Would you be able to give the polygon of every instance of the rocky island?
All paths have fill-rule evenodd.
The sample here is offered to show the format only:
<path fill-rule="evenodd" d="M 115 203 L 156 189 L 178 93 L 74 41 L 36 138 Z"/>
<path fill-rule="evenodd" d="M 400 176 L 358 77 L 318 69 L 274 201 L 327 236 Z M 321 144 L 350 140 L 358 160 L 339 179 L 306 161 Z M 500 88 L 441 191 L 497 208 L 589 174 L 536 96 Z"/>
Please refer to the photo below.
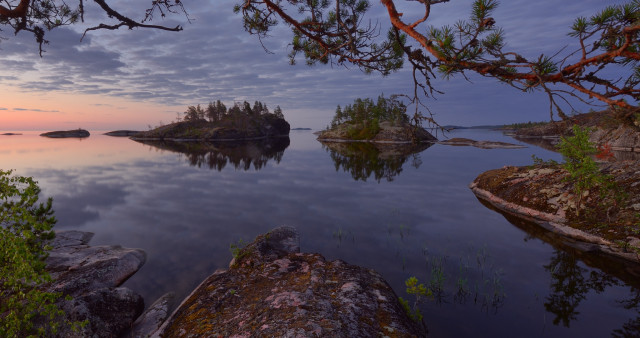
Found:
<path fill-rule="evenodd" d="M 361 142 L 384 143 L 407 143 L 437 142 L 436 138 L 423 128 L 412 124 L 406 112 L 407 107 L 400 101 L 393 98 L 387 98 L 380 96 L 375 102 L 371 99 L 356 99 L 352 105 L 348 105 L 343 109 L 338 106 L 330 125 L 324 130 L 317 132 L 317 139 L 322 142 Z"/>
<path fill-rule="evenodd" d="M 206 110 L 198 106 L 190 106 L 184 114 L 183 120 L 166 125 L 160 126 L 152 130 L 140 132 L 131 138 L 135 140 L 162 140 L 185 141 L 224 141 L 257 140 L 289 135 L 290 125 L 284 118 L 282 111 L 278 106 L 272 114 L 265 105 L 257 100 L 253 107 L 246 101 L 242 104 L 237 103 L 228 110 L 218 99 L 217 103 L 210 103 Z"/>
<path fill-rule="evenodd" d="M 636 124 L 617 119 L 613 112 L 605 111 L 576 116 L 570 120 L 541 125 L 516 131 L 515 136 L 522 141 L 533 140 L 570 140 L 572 149 L 594 149 L 574 156 L 583 156 L 577 159 L 564 159 L 580 165 L 574 169 L 551 161 L 547 162 L 539 160 L 531 166 L 521 167 L 508 166 L 482 173 L 469 186 L 479 199 L 502 211 L 533 222 L 545 229 L 559 235 L 584 251 L 599 252 L 619 257 L 635 263 L 640 263 L 640 161 L 636 155 L 636 149 L 640 149 L 640 129 Z M 583 163 L 594 163 L 594 171 L 588 172 Z M 546 148 L 558 151 L 557 147 L 548 143 Z M 583 139 L 576 138 L 582 135 Z"/>
<path fill-rule="evenodd" d="M 89 131 L 83 129 L 79 129 L 63 131 L 56 131 L 48 132 L 40 134 L 40 136 L 52 138 L 85 138 L 90 136 L 90 135 Z"/>

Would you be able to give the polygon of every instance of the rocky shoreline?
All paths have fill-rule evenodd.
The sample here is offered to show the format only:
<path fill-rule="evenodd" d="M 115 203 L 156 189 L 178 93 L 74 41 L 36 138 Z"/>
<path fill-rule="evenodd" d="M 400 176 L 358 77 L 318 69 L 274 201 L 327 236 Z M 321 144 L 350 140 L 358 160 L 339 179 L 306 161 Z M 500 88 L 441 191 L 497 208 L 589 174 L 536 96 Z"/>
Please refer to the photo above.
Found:
<path fill-rule="evenodd" d="M 143 265 L 147 255 L 140 249 L 128 249 L 117 246 L 88 246 L 92 234 L 78 231 L 57 232 L 47 263 L 47 269 L 55 280 L 47 289 L 74 297 L 72 301 L 60 300 L 59 304 L 70 321 L 89 321 L 78 333 L 67 328 L 57 334 L 64 337 L 150 337 L 213 336 L 335 336 L 354 337 L 359 336 L 418 337 L 426 336 L 425 327 L 409 318 L 394 292 L 384 279 L 375 271 L 348 264 L 342 261 L 326 261 L 320 254 L 300 253 L 298 231 L 291 227 L 279 227 L 259 237 L 236 254 L 228 269 L 216 271 L 198 286 L 168 318 L 172 297 L 170 293 L 159 299 L 145 311 L 143 298 L 132 290 L 119 286 Z"/>
<path fill-rule="evenodd" d="M 636 127 L 607 122 L 603 124 L 610 117 L 604 112 L 597 112 L 574 117 L 572 121 L 563 121 L 517 130 L 513 135 L 516 139 L 537 145 L 556 152 L 555 145 L 562 136 L 570 136 L 573 123 L 593 129 L 589 140 L 602 149 L 607 148 L 611 150 L 614 156 L 610 161 L 599 161 L 598 165 L 602 174 L 611 176 L 617 187 L 613 195 L 602 197 L 597 189 L 584 192 L 583 196 L 575 196 L 572 183 L 566 180 L 568 172 L 558 165 L 542 163 L 526 167 L 516 167 L 508 166 L 482 173 L 470 184 L 470 188 L 480 200 L 503 212 L 534 223 L 546 230 L 557 234 L 583 251 L 598 252 L 621 258 L 633 264 L 640 264 L 640 158 L 635 155 L 636 150 L 640 151 L 640 133 Z"/>

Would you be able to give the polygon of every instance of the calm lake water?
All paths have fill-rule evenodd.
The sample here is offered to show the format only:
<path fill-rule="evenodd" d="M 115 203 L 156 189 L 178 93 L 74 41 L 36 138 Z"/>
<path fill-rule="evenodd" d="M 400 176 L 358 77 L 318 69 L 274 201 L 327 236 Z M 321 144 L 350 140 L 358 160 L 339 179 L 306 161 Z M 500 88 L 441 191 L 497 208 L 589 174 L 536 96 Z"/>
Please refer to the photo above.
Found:
<path fill-rule="evenodd" d="M 230 244 L 249 240 L 282 224 L 299 228 L 302 250 L 378 270 L 401 297 L 414 301 L 405 291 L 404 281 L 413 275 L 436 291 L 434 297 L 422 302 L 420 308 L 431 337 L 581 337 L 640 336 L 640 296 L 637 270 L 602 257 L 580 254 L 556 242 L 554 237 L 528 224 L 509 219 L 479 203 L 467 185 L 483 171 L 509 165 L 530 165 L 532 153 L 541 158 L 560 160 L 559 155 L 534 146 L 518 150 L 484 149 L 438 145 L 399 155 L 373 151 L 361 156 L 356 154 L 367 149 L 331 149 L 323 146 L 310 131 L 292 131 L 289 139 L 265 146 L 252 145 L 203 147 L 192 145 L 143 144 L 124 138 L 108 137 L 94 131 L 89 139 L 48 139 L 37 136 L 39 132 L 25 132 L 19 136 L 0 136 L 0 162 L 3 169 L 17 169 L 17 174 L 33 176 L 38 180 L 45 196 L 53 196 L 59 229 L 76 229 L 95 233 L 92 245 L 114 244 L 144 249 L 149 257 L 144 267 L 124 285 L 144 295 L 147 305 L 166 292 L 175 291 L 179 301 L 213 271 L 227 266 L 231 258 Z M 497 132 L 486 130 L 460 130 L 448 136 L 519 143 Z"/>

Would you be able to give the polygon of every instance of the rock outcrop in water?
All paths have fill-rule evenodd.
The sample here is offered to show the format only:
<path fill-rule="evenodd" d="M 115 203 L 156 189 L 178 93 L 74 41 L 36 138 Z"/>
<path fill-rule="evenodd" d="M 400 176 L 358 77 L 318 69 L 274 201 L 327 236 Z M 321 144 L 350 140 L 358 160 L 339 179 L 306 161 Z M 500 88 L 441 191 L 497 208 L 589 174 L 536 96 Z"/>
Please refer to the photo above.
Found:
<path fill-rule="evenodd" d="M 566 170 L 554 166 L 510 167 L 488 171 L 478 176 L 470 186 L 478 198 L 487 202 L 497 209 L 536 223 L 545 229 L 563 236 L 567 241 L 584 243 L 580 247 L 585 250 L 602 252 L 640 263 L 640 234 L 638 234 L 637 216 L 640 211 L 640 161 L 619 161 L 611 163 L 603 164 L 601 169 L 604 174 L 610 174 L 621 189 L 620 196 L 627 196 L 619 202 L 614 202 L 611 198 L 603 199 L 597 191 L 585 192 L 580 205 L 571 185 L 566 179 L 568 175 Z"/>
<path fill-rule="evenodd" d="M 52 138 L 85 138 L 90 136 L 90 134 L 87 130 L 81 129 L 79 127 L 79 129 L 63 131 L 56 131 L 48 132 L 40 134 L 40 136 Z"/>
<path fill-rule="evenodd" d="M 57 233 L 55 239 L 49 244 L 53 247 L 46 261 L 46 268 L 54 280 L 46 289 L 50 292 L 60 292 L 73 298 L 70 302 L 63 299 L 58 301 L 61 308 L 65 311 L 68 320 L 81 322 L 87 320 L 88 324 L 78 332 L 65 327 L 57 334 L 61 337 L 117 337 L 126 331 L 144 310 L 144 302 L 141 296 L 129 289 L 120 286 L 142 266 L 147 258 L 141 249 L 128 249 L 117 246 L 89 246 L 88 243 L 94 234 L 77 231 L 63 231 Z"/>
<path fill-rule="evenodd" d="M 478 141 L 470 139 L 464 138 L 453 138 L 446 140 L 437 142 L 440 144 L 455 146 L 471 146 L 483 149 L 514 149 L 527 148 L 521 145 L 503 142 L 495 141 Z"/>
<path fill-rule="evenodd" d="M 375 271 L 338 261 L 326 261 L 320 254 L 300 253 L 298 234 L 294 228 L 281 227 L 261 236 L 237 253 L 228 270 L 217 271 L 200 284 L 196 290 L 181 304 L 154 337 L 233 336 L 292 337 L 408 337 L 426 335 L 421 327 L 407 316 L 389 285 Z"/>

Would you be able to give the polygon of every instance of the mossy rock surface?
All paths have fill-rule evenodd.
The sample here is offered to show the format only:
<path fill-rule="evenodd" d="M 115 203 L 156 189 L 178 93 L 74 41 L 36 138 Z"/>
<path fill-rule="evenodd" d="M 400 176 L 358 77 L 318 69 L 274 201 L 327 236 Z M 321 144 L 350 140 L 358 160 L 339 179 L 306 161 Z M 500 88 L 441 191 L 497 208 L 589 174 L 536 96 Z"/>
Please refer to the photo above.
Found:
<path fill-rule="evenodd" d="M 294 228 L 282 227 L 259 237 L 238 253 L 228 270 L 218 271 L 206 279 L 179 307 L 161 329 L 159 335 L 164 337 L 219 336 L 308 337 L 417 337 L 426 336 L 424 330 L 407 316 L 389 285 L 375 271 L 348 264 L 342 261 L 327 261 L 319 254 L 299 253 L 297 232 Z"/>

